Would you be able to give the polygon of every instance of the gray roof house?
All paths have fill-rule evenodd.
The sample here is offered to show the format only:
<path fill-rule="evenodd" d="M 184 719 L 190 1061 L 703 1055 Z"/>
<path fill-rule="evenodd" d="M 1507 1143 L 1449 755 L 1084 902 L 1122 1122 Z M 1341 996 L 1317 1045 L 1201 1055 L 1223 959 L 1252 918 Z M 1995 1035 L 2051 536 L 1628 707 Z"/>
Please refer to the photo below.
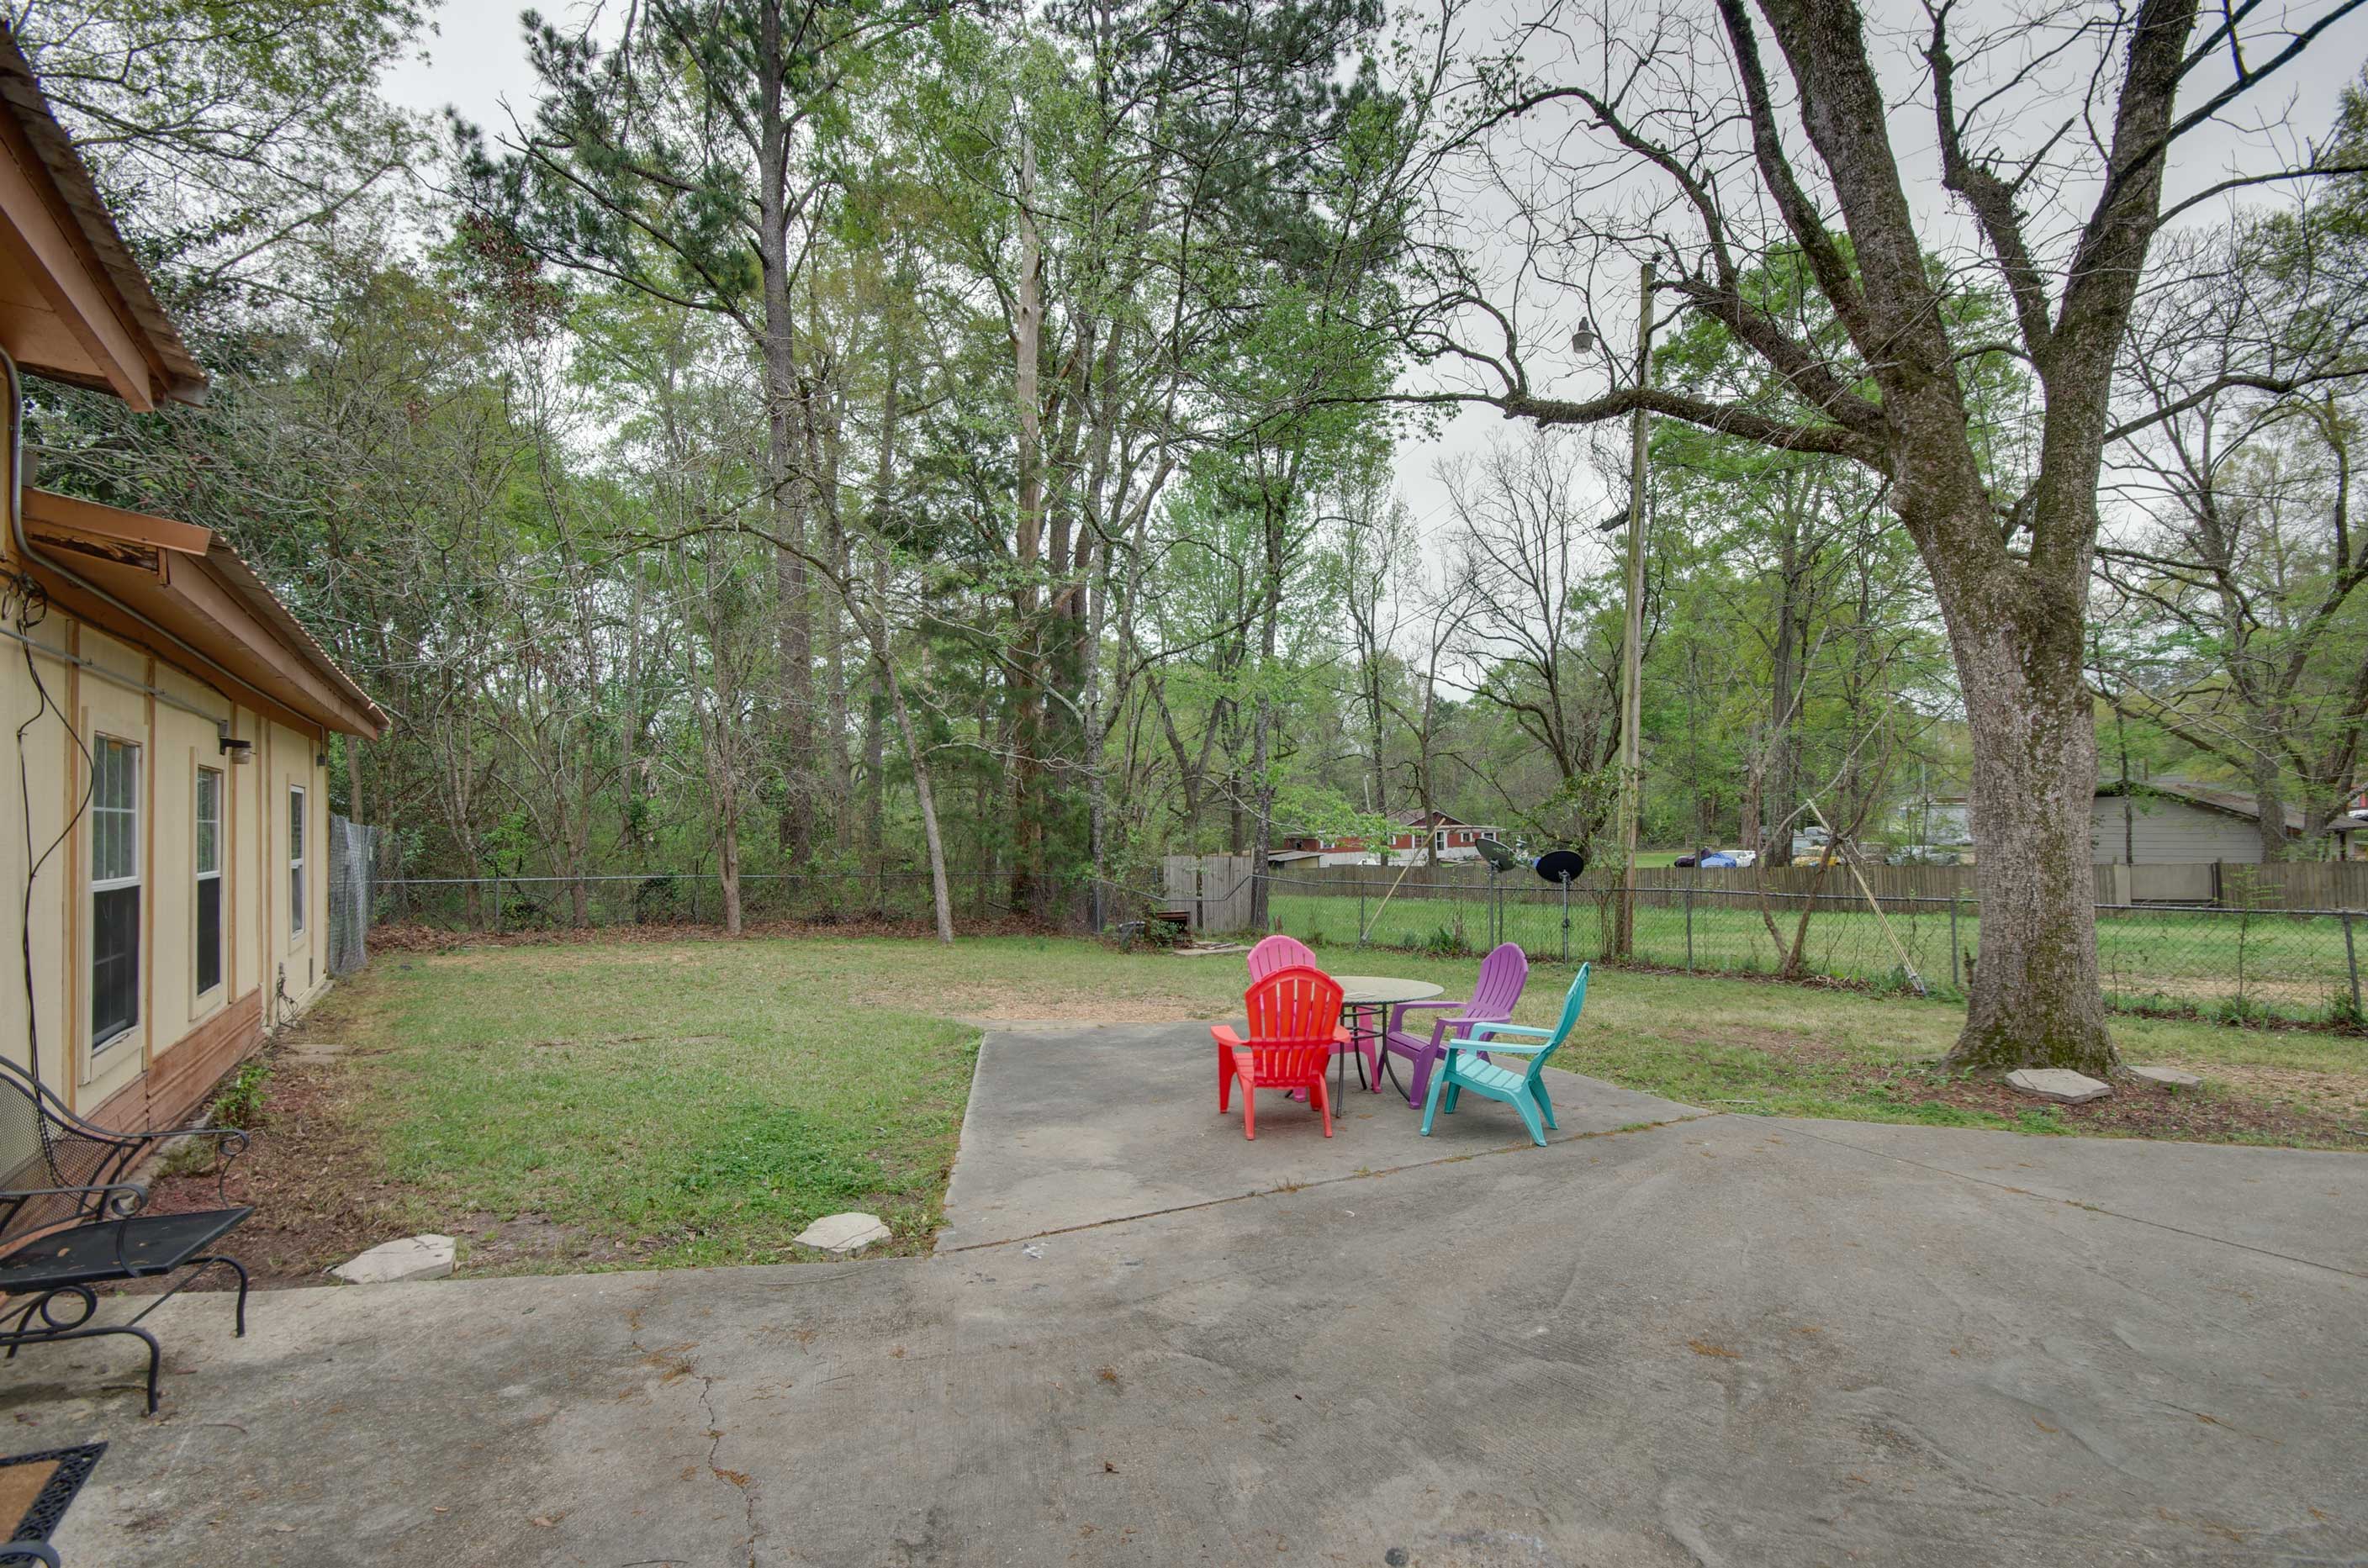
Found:
<path fill-rule="evenodd" d="M 2158 778 L 2125 786 L 2117 781 L 2099 783 L 2092 804 L 2093 859 L 2100 864 L 2164 865 L 2222 862 L 2257 864 L 2261 860 L 2258 805 L 2251 793 L 2193 784 L 2182 779 Z M 2300 835 L 2304 825 L 2302 813 L 2290 808 L 2284 812 L 2289 835 Z M 2334 828 L 2340 855 L 2352 825 L 2340 819 Z"/>

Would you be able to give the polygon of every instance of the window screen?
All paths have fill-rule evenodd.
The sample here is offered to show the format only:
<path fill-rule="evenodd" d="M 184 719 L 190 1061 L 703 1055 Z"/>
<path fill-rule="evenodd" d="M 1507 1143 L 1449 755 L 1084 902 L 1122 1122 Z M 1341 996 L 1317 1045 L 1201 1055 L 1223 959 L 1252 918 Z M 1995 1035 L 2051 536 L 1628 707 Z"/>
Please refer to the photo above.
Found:
<path fill-rule="evenodd" d="M 292 787 L 290 792 L 289 845 L 290 935 L 299 935 L 304 931 L 306 919 L 305 892 L 305 790 Z"/>
<path fill-rule="evenodd" d="M 218 769 L 200 768 L 197 774 L 195 834 L 196 874 L 195 924 L 196 940 L 195 966 L 197 993 L 201 995 L 221 984 L 222 971 L 222 775 Z"/>
<path fill-rule="evenodd" d="M 102 735 L 92 747 L 94 776 L 90 807 L 92 916 L 92 1041 L 95 1049 L 128 1034 L 139 1020 L 141 912 L 139 785 L 139 746 Z"/>

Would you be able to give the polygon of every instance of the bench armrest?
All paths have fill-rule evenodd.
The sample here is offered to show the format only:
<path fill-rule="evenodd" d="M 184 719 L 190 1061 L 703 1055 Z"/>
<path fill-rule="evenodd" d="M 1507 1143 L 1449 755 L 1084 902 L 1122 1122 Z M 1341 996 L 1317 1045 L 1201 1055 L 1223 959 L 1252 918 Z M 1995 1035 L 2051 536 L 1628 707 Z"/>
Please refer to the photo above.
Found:
<path fill-rule="evenodd" d="M 94 1186 L 0 1190 L 0 1202 L 22 1201 L 52 1197 L 94 1197 L 114 1194 L 97 1207 L 105 1213 L 101 1216 L 117 1215 L 128 1218 L 144 1204 L 148 1190 L 143 1184 L 118 1183 Z"/>

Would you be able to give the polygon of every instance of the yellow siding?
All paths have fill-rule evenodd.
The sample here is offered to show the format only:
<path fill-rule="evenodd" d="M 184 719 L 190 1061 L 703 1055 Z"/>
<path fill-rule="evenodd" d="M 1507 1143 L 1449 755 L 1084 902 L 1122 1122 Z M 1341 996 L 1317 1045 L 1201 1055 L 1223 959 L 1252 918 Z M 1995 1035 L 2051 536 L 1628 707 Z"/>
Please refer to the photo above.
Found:
<path fill-rule="evenodd" d="M 318 760 L 325 739 L 250 710 L 133 647 L 53 611 L 33 634 L 45 648 L 86 660 L 121 680 L 35 653 L 40 678 L 74 723 L 77 745 L 53 713 L 27 729 L 22 746 L 37 858 L 64 829 L 89 786 L 85 747 L 101 734 L 141 745 L 142 970 L 140 1023 L 126 1035 L 94 1051 L 90 1033 L 91 853 L 87 816 L 77 819 L 33 881 L 34 1018 L 39 1022 L 43 1079 L 85 1114 L 141 1084 L 143 1073 L 198 1032 L 215 1041 L 227 1028 L 254 1034 L 250 1017 L 224 1015 L 256 1001 L 265 1028 L 300 1013 L 327 988 L 327 774 Z M 14 767 L 0 768 L 0 951 L 7 960 L 0 994 L 0 1048 L 19 1063 L 27 1058 L 27 1009 L 19 964 L 20 894 L 31 871 L 20 825 L 26 800 Z M 200 766 L 222 773 L 223 982 L 200 996 L 196 990 L 196 789 Z M 20 644 L 0 640 L 0 707 L 10 731 L 36 711 L 40 698 Z M 302 933 L 290 928 L 288 817 L 290 789 L 304 789 L 306 917 Z M 215 722 L 136 688 L 143 686 L 230 723 L 232 736 L 256 743 L 244 765 L 222 754 Z M 238 1039 L 225 1063 L 254 1046 Z"/>

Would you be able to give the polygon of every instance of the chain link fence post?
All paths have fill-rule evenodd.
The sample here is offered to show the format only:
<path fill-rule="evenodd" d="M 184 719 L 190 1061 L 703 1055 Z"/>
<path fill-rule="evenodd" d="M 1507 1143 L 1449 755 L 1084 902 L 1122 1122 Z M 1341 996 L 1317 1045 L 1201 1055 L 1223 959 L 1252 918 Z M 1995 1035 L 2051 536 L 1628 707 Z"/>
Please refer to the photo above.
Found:
<path fill-rule="evenodd" d="M 1960 975 L 1959 895 L 1958 891 L 1952 889 L 1949 905 L 1950 935 L 1950 975 L 1952 989 L 1963 989 Z"/>
<path fill-rule="evenodd" d="M 2351 1012 L 2354 1021 L 2360 1020 L 2362 1006 L 2360 975 L 2355 945 L 2352 911 L 2347 907 L 2341 913 L 2349 980 Z"/>

